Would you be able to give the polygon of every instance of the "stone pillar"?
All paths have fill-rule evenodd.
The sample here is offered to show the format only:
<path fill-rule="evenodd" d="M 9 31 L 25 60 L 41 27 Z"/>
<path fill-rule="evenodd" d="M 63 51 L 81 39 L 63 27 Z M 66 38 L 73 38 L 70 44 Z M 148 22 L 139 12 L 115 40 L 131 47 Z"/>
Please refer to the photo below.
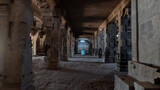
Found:
<path fill-rule="evenodd" d="M 117 58 L 118 70 L 122 72 L 127 72 L 128 70 L 128 61 L 132 59 L 131 50 L 132 47 L 131 46 L 132 42 L 131 44 L 131 15 L 130 15 L 131 13 L 130 8 L 124 8 L 123 13 L 122 11 L 122 15 L 117 15 L 119 16 L 118 19 L 118 25 L 120 29 L 119 28 L 118 41 L 118 53 L 117 57 L 118 56 Z"/>
<path fill-rule="evenodd" d="M 2 79 L 4 78 L 4 65 L 5 67 L 4 63 L 5 59 L 6 49 L 8 36 L 9 28 L 8 29 L 9 24 L 8 20 L 9 14 L 8 9 L 7 11 L 9 4 L 8 6 L 9 2 L 8 4 L 7 0 L 1 0 L 0 3 L 0 89 L 2 89 L 2 85 L 3 83 Z"/>
<path fill-rule="evenodd" d="M 45 43 L 46 35 L 45 31 L 41 30 L 43 31 L 39 32 L 39 36 L 37 42 L 37 54 L 40 55 L 45 55 Z"/>
<path fill-rule="evenodd" d="M 71 57 L 71 31 L 72 30 L 68 29 L 67 38 L 67 53 L 68 55 L 66 56 Z"/>
<path fill-rule="evenodd" d="M 105 55 L 105 62 L 115 62 L 116 55 L 117 49 L 117 39 L 118 27 L 116 23 L 115 22 L 111 22 L 113 23 L 108 24 L 107 36 L 107 40 L 105 41 L 107 41 L 107 45 Z"/>
<path fill-rule="evenodd" d="M 48 28 L 49 31 L 47 31 L 47 43 L 49 47 L 48 50 L 47 54 L 48 58 L 48 63 L 49 61 L 48 65 L 48 69 L 53 70 L 57 70 L 59 67 L 58 50 L 58 30 L 53 30 L 53 28 Z"/>
<path fill-rule="evenodd" d="M 75 54 L 75 39 L 73 33 L 71 35 L 71 49 L 70 47 L 71 51 L 71 56 L 72 58 Z"/>
<path fill-rule="evenodd" d="M 61 54 L 61 60 L 63 61 L 67 61 L 68 60 L 67 55 L 67 34 L 66 23 L 61 31 L 62 38 L 61 36 L 62 40 L 61 38 L 62 41 L 61 44 L 62 48 L 61 46 L 62 49 Z"/>
<path fill-rule="evenodd" d="M 32 44 L 32 55 L 37 55 L 37 40 L 39 35 L 39 31 L 37 30 L 32 29 L 30 36 L 31 36 Z"/>
<path fill-rule="evenodd" d="M 60 67 L 59 60 L 59 53 L 58 49 L 59 51 L 59 45 L 58 47 L 59 41 L 59 37 L 60 39 L 59 35 L 60 27 L 61 19 L 60 14 L 60 10 L 56 7 L 53 12 L 53 14 L 50 18 L 50 16 L 44 17 L 45 20 L 43 20 L 47 22 L 45 25 L 47 32 L 46 38 L 47 46 L 48 50 L 47 51 L 48 55 L 47 53 L 48 59 L 48 69 L 52 70 L 56 70 Z"/>
<path fill-rule="evenodd" d="M 11 2 L 8 0 L 1 0 L 0 3 L 0 25 L 1 31 L 2 31 L 4 36 L 2 39 L 3 44 L 2 42 L 3 49 L 6 51 L 2 51 L 1 58 L 0 62 L 1 62 L 3 67 L 1 71 L 2 75 L 1 76 L 2 78 L 0 82 L 1 82 L 0 90 L 26 90 L 26 89 L 33 90 L 30 88 L 32 85 L 32 57 L 31 42 L 30 33 L 31 27 L 33 24 L 33 15 L 31 9 L 31 0 L 19 0 L 11 1 Z"/>

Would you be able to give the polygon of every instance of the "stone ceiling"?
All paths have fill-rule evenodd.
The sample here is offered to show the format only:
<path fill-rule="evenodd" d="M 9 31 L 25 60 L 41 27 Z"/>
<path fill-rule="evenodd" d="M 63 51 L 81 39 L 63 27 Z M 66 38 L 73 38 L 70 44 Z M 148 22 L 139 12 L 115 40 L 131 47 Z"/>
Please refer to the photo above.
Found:
<path fill-rule="evenodd" d="M 91 34 L 92 35 L 99 27 L 109 15 L 118 4 L 121 0 L 60 0 L 60 2 L 63 8 L 66 12 L 68 18 L 70 22 L 71 26 L 73 30 L 76 35 L 89 34 L 89 35 Z"/>

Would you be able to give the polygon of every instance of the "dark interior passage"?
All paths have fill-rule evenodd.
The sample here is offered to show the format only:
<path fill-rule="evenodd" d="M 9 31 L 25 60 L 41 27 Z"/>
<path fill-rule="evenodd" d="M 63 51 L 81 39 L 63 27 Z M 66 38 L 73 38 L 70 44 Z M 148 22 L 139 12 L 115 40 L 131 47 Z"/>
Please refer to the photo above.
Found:
<path fill-rule="evenodd" d="M 160 0 L 0 0 L 0 90 L 160 90 L 160 50 L 160 45 L 159 41 L 160 37 L 160 8 L 159 10 Z"/>

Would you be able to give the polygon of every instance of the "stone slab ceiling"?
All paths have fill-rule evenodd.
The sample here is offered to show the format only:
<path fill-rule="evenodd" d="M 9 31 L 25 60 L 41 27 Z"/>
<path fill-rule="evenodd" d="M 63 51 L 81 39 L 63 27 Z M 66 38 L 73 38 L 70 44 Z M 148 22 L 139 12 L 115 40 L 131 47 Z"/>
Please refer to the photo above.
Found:
<path fill-rule="evenodd" d="M 66 12 L 67 16 L 69 20 L 73 30 L 75 33 L 75 34 L 79 35 L 86 34 L 93 34 L 99 27 L 109 15 L 113 10 L 120 2 L 122 0 L 60 0 L 61 4 L 63 8 Z"/>

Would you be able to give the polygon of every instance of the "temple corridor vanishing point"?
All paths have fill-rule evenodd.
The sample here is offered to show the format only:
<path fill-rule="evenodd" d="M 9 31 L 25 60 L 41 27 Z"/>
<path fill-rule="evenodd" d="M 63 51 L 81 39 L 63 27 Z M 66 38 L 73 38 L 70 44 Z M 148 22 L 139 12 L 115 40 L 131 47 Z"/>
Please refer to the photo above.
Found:
<path fill-rule="evenodd" d="M 0 90 L 160 90 L 160 16 L 160 0 L 0 0 Z"/>

